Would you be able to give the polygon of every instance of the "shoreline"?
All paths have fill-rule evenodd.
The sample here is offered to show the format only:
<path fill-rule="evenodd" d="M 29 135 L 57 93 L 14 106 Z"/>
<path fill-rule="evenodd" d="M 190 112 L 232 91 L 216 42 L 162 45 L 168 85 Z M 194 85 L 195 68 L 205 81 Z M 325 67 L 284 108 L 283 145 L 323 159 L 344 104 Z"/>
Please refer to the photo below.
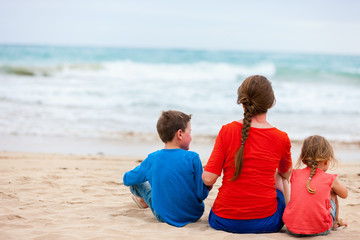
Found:
<path fill-rule="evenodd" d="M 0 151 L 17 152 L 40 153 L 72 154 L 85 155 L 95 155 L 118 156 L 129 157 L 146 158 L 148 154 L 157 150 L 162 149 L 164 145 L 156 134 L 136 134 L 128 133 L 118 139 L 85 138 L 83 137 L 54 137 L 32 136 L 6 135 L 0 135 Z M 330 141 L 335 153 L 335 157 L 341 162 L 346 162 L 353 163 L 360 162 L 360 157 L 358 157 L 360 152 L 360 143 L 356 142 Z M 207 161 L 210 155 L 217 136 L 194 135 L 189 150 L 197 152 L 202 160 Z M 296 162 L 301 150 L 302 141 L 296 140 L 291 140 L 292 147 L 291 149 L 293 162 Z"/>

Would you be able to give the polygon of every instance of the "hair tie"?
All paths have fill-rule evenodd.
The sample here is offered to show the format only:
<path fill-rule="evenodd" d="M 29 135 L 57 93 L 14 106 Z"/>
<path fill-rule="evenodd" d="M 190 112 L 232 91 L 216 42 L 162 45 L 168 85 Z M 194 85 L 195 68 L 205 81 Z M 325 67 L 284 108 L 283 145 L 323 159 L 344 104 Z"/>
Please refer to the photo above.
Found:
<path fill-rule="evenodd" d="M 245 143 L 246 142 L 242 142 L 241 145 L 244 145 Z"/>

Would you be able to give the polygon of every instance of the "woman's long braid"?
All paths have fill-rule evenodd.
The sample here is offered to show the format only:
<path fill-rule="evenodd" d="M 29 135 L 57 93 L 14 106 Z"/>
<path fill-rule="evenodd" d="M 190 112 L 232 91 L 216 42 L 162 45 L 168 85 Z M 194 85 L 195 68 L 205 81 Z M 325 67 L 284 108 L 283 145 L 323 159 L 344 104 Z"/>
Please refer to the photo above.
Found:
<path fill-rule="evenodd" d="M 237 103 L 242 105 L 244 108 L 244 114 L 243 125 L 241 131 L 241 144 L 239 148 L 234 157 L 234 162 L 235 172 L 233 176 L 229 181 L 235 181 L 239 176 L 242 170 L 244 158 L 244 146 L 247 140 L 249 134 L 251 123 L 251 118 L 260 114 L 266 113 L 268 109 L 272 107 L 275 101 L 275 97 L 272 88 L 271 83 L 266 77 L 259 75 L 255 75 L 249 77 L 245 79 L 238 89 L 238 96 Z"/>
<path fill-rule="evenodd" d="M 243 126 L 241 130 L 241 145 L 235 156 L 235 172 L 231 180 L 232 181 L 237 180 L 235 179 L 239 176 L 242 169 L 243 164 L 244 146 L 246 141 L 248 137 L 251 124 L 251 118 L 252 114 L 250 113 L 248 107 L 249 109 L 248 104 L 244 105 L 244 113 Z"/>
<path fill-rule="evenodd" d="M 308 166 L 312 169 L 311 170 L 309 177 L 307 181 L 307 189 L 309 193 L 314 194 L 316 192 L 316 188 L 314 189 L 311 188 L 310 185 L 311 180 L 314 175 L 315 175 L 318 163 L 319 162 L 317 162 L 313 160 L 308 160 L 306 161 L 307 165 Z"/>

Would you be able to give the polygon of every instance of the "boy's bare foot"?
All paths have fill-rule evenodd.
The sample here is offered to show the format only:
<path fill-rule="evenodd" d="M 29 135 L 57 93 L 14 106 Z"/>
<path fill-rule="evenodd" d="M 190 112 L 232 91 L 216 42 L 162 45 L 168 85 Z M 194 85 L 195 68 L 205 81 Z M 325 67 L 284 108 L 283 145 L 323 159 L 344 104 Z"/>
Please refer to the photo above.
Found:
<path fill-rule="evenodd" d="M 347 222 L 346 222 L 341 219 L 340 219 L 336 221 L 335 222 L 335 223 L 333 227 L 333 230 L 342 229 L 346 227 L 347 227 L 348 223 L 347 225 Z"/>
<path fill-rule="evenodd" d="M 134 195 L 132 195 L 132 197 L 133 201 L 137 204 L 139 208 L 144 209 L 149 207 L 144 200 L 140 197 L 138 197 Z"/>

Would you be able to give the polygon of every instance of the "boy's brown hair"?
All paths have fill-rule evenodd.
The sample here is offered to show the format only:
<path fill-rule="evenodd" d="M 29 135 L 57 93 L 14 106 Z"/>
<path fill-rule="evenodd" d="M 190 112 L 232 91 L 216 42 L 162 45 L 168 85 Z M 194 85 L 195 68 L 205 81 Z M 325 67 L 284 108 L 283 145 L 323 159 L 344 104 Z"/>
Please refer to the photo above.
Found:
<path fill-rule="evenodd" d="M 189 115 L 182 112 L 173 110 L 168 110 L 170 111 L 163 111 L 157 123 L 157 130 L 161 140 L 165 143 L 171 141 L 174 137 L 177 131 L 180 129 L 184 132 L 186 128 L 191 119 L 191 114 Z"/>

